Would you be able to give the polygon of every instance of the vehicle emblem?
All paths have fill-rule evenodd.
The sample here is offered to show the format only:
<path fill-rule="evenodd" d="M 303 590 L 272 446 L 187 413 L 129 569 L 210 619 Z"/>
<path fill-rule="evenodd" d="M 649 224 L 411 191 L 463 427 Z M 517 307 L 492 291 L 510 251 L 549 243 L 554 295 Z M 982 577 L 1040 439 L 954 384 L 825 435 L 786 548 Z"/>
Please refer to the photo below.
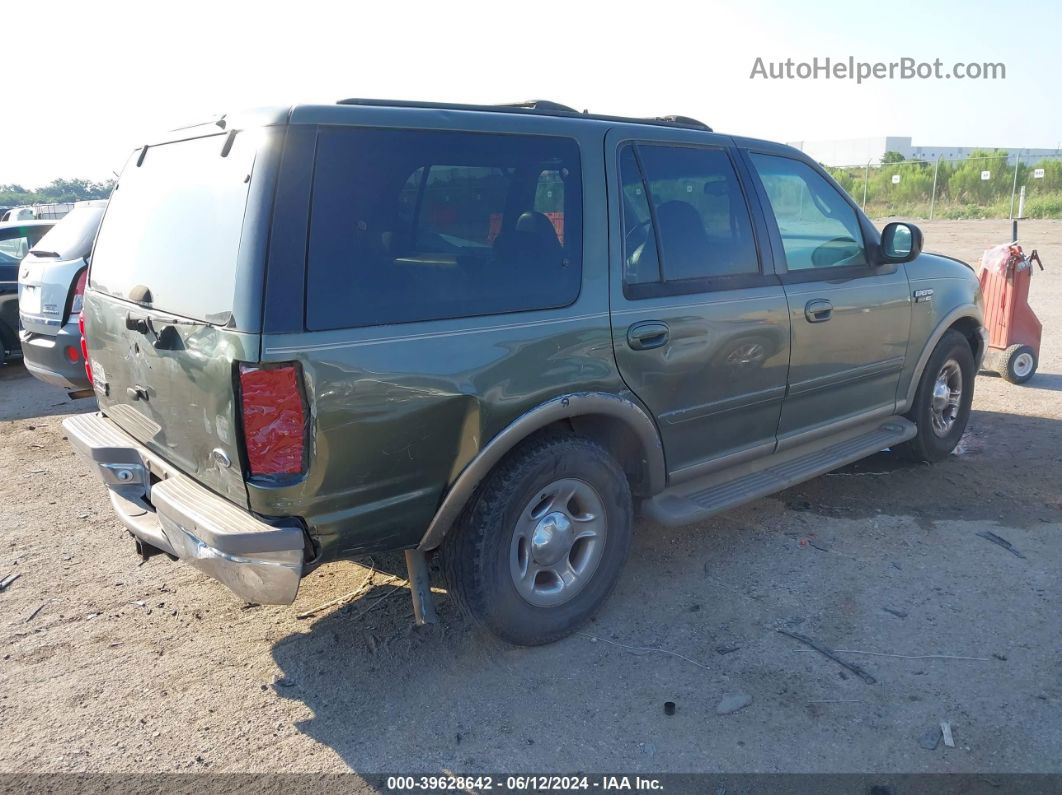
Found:
<path fill-rule="evenodd" d="M 934 293 L 934 289 L 920 289 L 913 292 L 914 302 L 917 303 L 927 302 L 931 301 Z"/>

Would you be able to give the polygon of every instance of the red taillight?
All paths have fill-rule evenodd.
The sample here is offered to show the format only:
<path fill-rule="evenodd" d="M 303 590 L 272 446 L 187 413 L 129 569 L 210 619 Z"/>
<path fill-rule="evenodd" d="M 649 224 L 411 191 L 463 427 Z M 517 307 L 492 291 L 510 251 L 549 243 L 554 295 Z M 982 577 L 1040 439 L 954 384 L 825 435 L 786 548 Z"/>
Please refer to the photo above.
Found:
<path fill-rule="evenodd" d="M 243 435 L 251 475 L 289 475 L 302 473 L 304 469 L 306 423 L 298 369 L 294 364 L 266 367 L 242 364 L 239 368 Z"/>
<path fill-rule="evenodd" d="M 85 332 L 84 316 L 83 312 L 79 312 L 78 318 L 78 322 L 80 337 L 80 345 L 82 357 L 84 361 L 84 365 L 87 378 L 90 384 L 94 384 L 90 360 L 88 353 Z"/>
<path fill-rule="evenodd" d="M 71 302 L 70 314 L 80 314 L 83 307 L 83 299 L 87 281 L 87 268 L 82 270 L 74 286 Z"/>

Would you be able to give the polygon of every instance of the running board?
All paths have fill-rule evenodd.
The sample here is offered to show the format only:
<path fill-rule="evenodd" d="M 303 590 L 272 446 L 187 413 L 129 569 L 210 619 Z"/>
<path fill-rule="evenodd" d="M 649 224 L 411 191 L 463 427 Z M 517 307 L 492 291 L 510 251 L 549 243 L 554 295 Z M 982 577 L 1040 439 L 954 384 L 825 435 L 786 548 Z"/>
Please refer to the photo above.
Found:
<path fill-rule="evenodd" d="M 844 433 L 816 440 L 784 452 L 766 456 L 737 468 L 714 473 L 672 487 L 642 503 L 641 511 L 644 516 L 667 526 L 677 526 L 696 522 L 749 501 L 775 493 L 911 439 L 917 432 L 916 425 L 901 417 L 891 417 L 886 421 L 850 430 Z"/>

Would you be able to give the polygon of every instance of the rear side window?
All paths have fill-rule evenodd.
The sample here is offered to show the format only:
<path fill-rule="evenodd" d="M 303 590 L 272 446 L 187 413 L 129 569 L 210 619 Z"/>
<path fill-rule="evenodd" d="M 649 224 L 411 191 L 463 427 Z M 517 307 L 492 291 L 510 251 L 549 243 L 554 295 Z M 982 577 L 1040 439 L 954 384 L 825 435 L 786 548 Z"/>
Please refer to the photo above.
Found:
<path fill-rule="evenodd" d="M 640 144 L 626 146 L 621 153 L 620 166 L 624 208 L 625 278 L 626 285 L 669 284 L 684 292 L 723 288 L 736 277 L 758 276 L 759 264 L 749 212 L 735 170 L 725 150 L 715 148 Z M 711 284 L 703 280 L 721 280 Z"/>
<path fill-rule="evenodd" d="M 565 306 L 577 299 L 581 281 L 581 190 L 578 146 L 573 140 L 553 137 L 430 131 L 326 128 L 320 131 L 315 169 L 308 259 L 307 328 L 316 330 L 494 314 Z"/>

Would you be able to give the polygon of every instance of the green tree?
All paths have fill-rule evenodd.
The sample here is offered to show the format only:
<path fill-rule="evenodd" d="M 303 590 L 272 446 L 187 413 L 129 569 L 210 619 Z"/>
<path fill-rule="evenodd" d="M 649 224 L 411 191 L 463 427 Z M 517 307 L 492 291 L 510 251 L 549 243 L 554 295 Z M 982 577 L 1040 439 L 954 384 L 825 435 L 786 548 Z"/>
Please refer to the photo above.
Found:
<path fill-rule="evenodd" d="M 28 189 L 18 184 L 0 184 L 0 205 L 5 206 L 29 205 L 39 203 L 72 202 L 84 200 L 103 199 L 109 196 L 114 184 L 113 180 L 97 182 L 82 178 L 66 179 L 54 179 L 46 186 L 35 189 Z"/>
<path fill-rule="evenodd" d="M 1013 179 L 1013 168 L 1009 167 L 1007 152 L 1000 150 L 975 150 L 967 159 L 957 164 L 947 180 L 947 194 L 951 201 L 965 204 L 986 205 L 993 201 L 1009 197 Z M 983 172 L 988 172 L 988 179 L 982 178 Z"/>
<path fill-rule="evenodd" d="M 883 155 L 880 162 L 884 165 L 887 164 L 896 163 L 905 161 L 905 157 L 900 153 L 893 151 L 886 151 Z"/>

